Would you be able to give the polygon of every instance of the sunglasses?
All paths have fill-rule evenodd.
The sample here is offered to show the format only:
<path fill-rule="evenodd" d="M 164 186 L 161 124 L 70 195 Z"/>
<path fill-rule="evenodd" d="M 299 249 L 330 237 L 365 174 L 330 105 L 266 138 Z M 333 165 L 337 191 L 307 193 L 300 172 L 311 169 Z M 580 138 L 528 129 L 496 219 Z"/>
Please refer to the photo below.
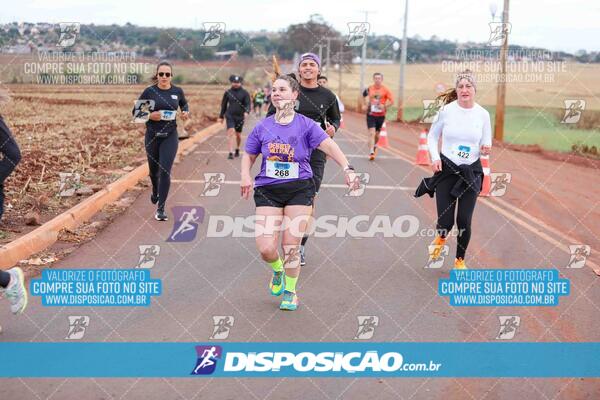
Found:
<path fill-rule="evenodd" d="M 160 77 L 166 76 L 167 78 L 170 77 L 171 77 L 171 73 L 169 72 L 159 72 L 158 75 Z"/>

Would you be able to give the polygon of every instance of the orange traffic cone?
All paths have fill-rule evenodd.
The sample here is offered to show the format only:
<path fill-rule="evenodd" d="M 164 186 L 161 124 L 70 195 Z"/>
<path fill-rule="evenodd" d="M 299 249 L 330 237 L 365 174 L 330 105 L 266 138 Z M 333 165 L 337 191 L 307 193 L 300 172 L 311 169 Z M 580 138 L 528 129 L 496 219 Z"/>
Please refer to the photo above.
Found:
<path fill-rule="evenodd" d="M 419 136 L 418 152 L 416 158 L 416 165 L 430 165 L 429 155 L 427 141 L 427 130 L 422 130 Z"/>
<path fill-rule="evenodd" d="M 379 139 L 377 143 L 377 146 L 382 147 L 388 147 L 388 140 L 387 135 L 386 122 L 384 121 L 379 135 Z"/>
<path fill-rule="evenodd" d="M 482 189 L 479 195 L 482 196 L 490 196 L 491 181 L 490 172 L 490 164 L 489 155 L 481 155 L 480 158 L 484 175 L 482 185 Z"/>

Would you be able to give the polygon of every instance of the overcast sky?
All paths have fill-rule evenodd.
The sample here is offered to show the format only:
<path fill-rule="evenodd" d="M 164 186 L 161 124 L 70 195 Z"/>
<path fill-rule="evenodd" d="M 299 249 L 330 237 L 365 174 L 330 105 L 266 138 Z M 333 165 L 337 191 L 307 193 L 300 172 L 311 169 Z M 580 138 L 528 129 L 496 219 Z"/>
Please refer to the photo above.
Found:
<path fill-rule="evenodd" d="M 16 21 L 39 22 L 69 22 L 92 23 L 99 25 L 130 22 L 137 25 L 163 27 L 202 28 L 202 22 L 225 22 L 227 30 L 255 31 L 262 29 L 278 31 L 291 24 L 305 22 L 312 13 L 319 13 L 340 32 L 347 32 L 347 22 L 364 21 L 364 11 L 369 11 L 368 19 L 371 24 L 371 31 L 378 34 L 389 34 L 401 37 L 404 0 L 380 0 L 376 1 L 356 0 L 299 0 L 295 1 L 275 0 L 220 0 L 216 1 L 196 0 L 155 0 L 135 1 L 113 0 L 21 0 L 3 8 L 0 17 L 0 23 Z M 511 0 L 510 5 L 510 21 L 512 25 L 510 43 L 573 52 L 582 49 L 589 51 L 600 51 L 600 0 Z M 497 19 L 501 13 L 503 0 L 409 0 L 408 35 L 429 38 L 433 35 L 450 40 L 484 42 L 489 39 L 490 4 L 495 2 L 498 8 Z"/>

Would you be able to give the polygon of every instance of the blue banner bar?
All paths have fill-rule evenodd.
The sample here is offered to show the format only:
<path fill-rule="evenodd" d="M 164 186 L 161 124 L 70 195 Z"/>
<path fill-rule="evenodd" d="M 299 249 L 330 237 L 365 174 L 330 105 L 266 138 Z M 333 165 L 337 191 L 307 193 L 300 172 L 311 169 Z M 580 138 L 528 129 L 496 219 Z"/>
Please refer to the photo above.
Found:
<path fill-rule="evenodd" d="M 284 343 L 235 343 L 219 342 L 197 343 L 28 343 L 0 343 L 0 354 L 10 362 L 0 363 L 0 377 L 263 377 L 600 377 L 600 343 L 344 343 Z"/>

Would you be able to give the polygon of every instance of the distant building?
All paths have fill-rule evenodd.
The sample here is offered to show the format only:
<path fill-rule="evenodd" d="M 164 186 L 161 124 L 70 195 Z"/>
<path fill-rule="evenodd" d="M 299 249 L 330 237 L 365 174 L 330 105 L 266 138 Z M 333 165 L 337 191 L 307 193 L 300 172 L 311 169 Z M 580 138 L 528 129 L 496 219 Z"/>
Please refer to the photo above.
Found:
<path fill-rule="evenodd" d="M 368 59 L 368 57 L 365 61 L 366 64 L 382 65 L 393 64 L 395 60 L 385 59 Z M 356 56 L 358 57 L 353 58 L 352 61 L 353 64 L 360 64 L 361 62 L 361 57 Z"/>
<path fill-rule="evenodd" d="M 19 45 L 6 46 L 1 49 L 2 53 L 15 54 L 29 54 L 32 52 L 32 48 L 27 44 L 17 44 Z"/>
<path fill-rule="evenodd" d="M 237 57 L 238 51 L 234 50 L 231 50 L 227 51 L 223 51 L 215 52 L 214 54 L 217 59 L 220 60 L 226 61 L 231 60 L 235 60 Z"/>

